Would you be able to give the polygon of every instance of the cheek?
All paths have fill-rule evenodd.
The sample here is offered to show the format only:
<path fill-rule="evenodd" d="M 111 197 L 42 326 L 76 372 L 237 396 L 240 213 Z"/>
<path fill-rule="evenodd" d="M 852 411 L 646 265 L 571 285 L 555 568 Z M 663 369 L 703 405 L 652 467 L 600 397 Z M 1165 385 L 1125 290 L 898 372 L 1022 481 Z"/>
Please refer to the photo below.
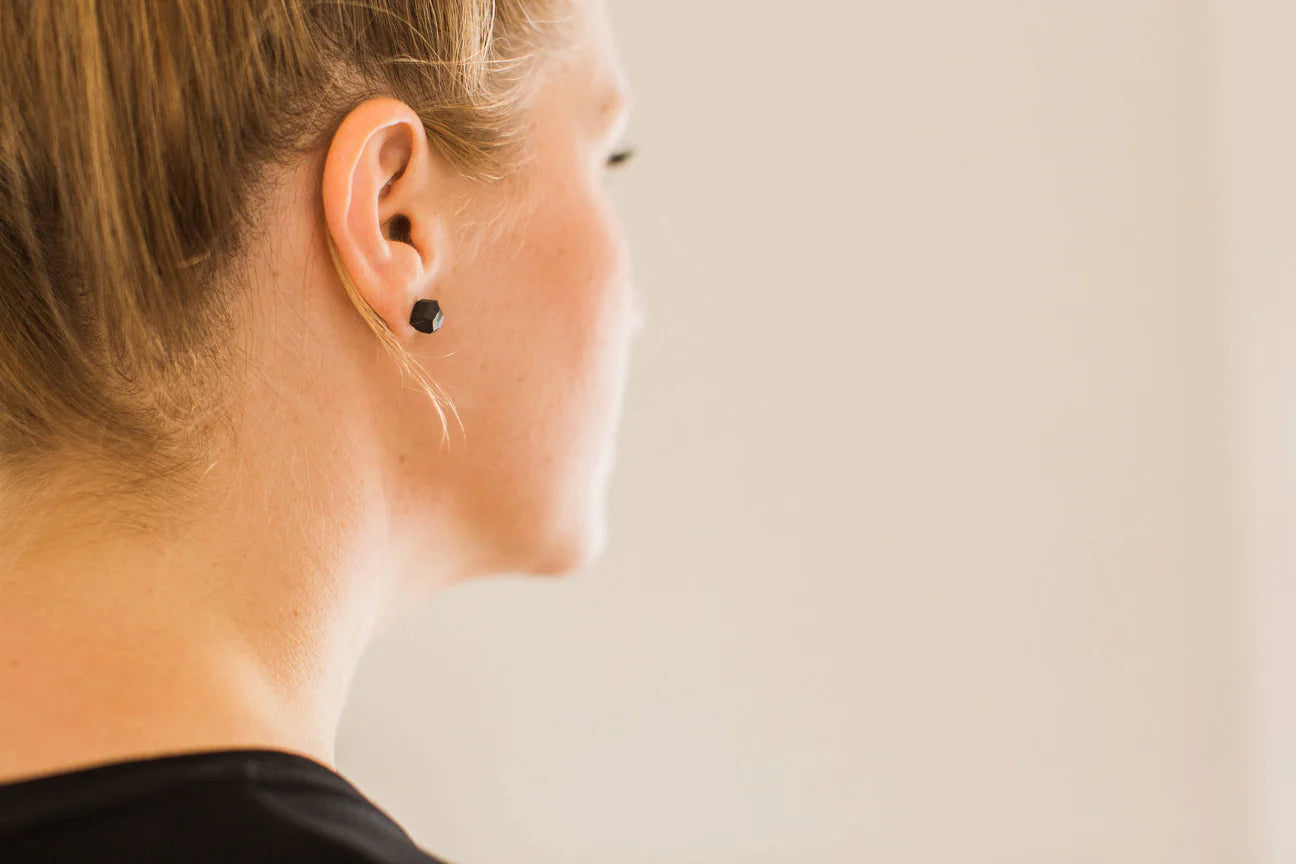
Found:
<path fill-rule="evenodd" d="M 636 309 L 628 275 L 628 258 L 619 225 L 598 177 L 572 176 L 536 189 L 536 205 L 492 238 L 477 255 L 449 272 L 442 284 L 448 301 L 445 339 L 430 353 L 432 374 L 445 384 L 463 421 L 467 441 L 453 449 L 441 478 L 443 492 L 485 544 L 511 550 L 511 556 L 552 555 L 555 562 L 584 548 L 608 470 Z"/>
<path fill-rule="evenodd" d="M 627 337 L 634 310 L 627 272 L 627 258 L 621 233 L 602 188 L 575 179 L 567 184 L 549 184 L 530 214 L 494 243 L 457 289 L 475 295 L 466 335 L 472 342 L 459 356 L 472 355 L 472 379 L 460 392 L 479 409 L 470 420 L 469 437 L 493 439 L 494 457 L 503 462 L 524 461 L 527 472 L 570 470 L 605 432 L 609 404 L 614 400 L 623 371 Z"/>
<path fill-rule="evenodd" d="M 577 408 L 593 399 L 617 361 L 630 309 L 624 247 L 616 224 L 599 190 L 572 188 L 569 195 L 558 197 L 536 212 L 537 224 L 525 241 L 529 259 L 525 280 L 516 284 L 522 296 L 514 295 L 520 308 L 529 308 L 535 320 L 546 322 L 543 341 L 534 344 L 535 353 L 527 359 L 535 374 L 547 377 L 561 376 L 551 395 L 555 400 L 578 403 L 568 408 Z"/>

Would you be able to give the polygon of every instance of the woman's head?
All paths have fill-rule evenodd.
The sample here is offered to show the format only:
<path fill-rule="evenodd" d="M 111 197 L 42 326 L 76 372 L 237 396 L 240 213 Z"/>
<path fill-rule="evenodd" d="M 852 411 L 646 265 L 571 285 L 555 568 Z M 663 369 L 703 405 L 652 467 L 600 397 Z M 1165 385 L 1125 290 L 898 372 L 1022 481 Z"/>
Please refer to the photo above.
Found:
<path fill-rule="evenodd" d="M 565 572 L 594 553 L 602 536 L 601 503 L 636 308 L 623 241 L 603 186 L 603 173 L 624 119 L 625 84 L 600 0 L 321 0 L 220 0 L 183 4 L 31 0 L 0 7 L 0 270 L 0 511 L 12 532 L 28 514 L 82 505 L 77 525 L 114 515 L 114 524 L 150 530 L 201 520 L 211 502 L 256 487 L 264 500 L 295 501 L 302 524 L 318 521 L 320 538 L 363 520 L 396 571 L 442 555 L 462 572 Z M 446 318 L 437 333 L 422 334 L 408 323 L 414 303 L 436 298 Z"/>

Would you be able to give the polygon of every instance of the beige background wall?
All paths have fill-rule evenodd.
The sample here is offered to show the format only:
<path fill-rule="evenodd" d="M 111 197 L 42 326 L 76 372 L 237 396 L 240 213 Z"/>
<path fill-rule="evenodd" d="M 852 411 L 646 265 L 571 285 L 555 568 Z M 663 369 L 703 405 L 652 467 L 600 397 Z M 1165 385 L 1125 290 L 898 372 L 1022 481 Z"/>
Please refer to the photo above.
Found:
<path fill-rule="evenodd" d="M 1296 31 L 1296 6 L 1286 0 L 1218 0 L 1217 22 L 1220 47 L 1219 134 L 1223 171 L 1218 210 L 1223 292 L 1230 302 L 1228 339 L 1232 378 L 1230 415 L 1233 420 L 1235 563 L 1246 649 L 1243 667 L 1247 686 L 1246 742 L 1248 763 L 1254 767 L 1257 792 L 1253 823 L 1267 864 L 1296 862 L 1296 498 L 1296 290 L 1296 61 L 1289 36 Z"/>
<path fill-rule="evenodd" d="M 891 862 L 917 864 L 1278 862 L 1281 771 L 1265 769 L 1282 703 L 1255 670 L 1281 656 L 1254 620 L 1283 578 L 1247 580 L 1287 537 L 1276 497 L 1266 506 L 1267 532 L 1246 532 L 1240 502 L 1270 480 L 1280 440 L 1264 437 L 1268 391 L 1238 385 L 1255 358 L 1236 349 L 1265 300 L 1223 289 L 1237 265 L 1271 276 L 1285 236 L 1250 244 L 1247 218 L 1264 178 L 1219 126 L 1225 114 L 1261 129 L 1260 105 L 1228 100 L 1256 77 L 1247 42 L 1266 5 L 1144 0 L 776 3 L 753 0 L 611 0 L 639 107 L 629 138 L 642 152 L 613 187 L 631 235 L 649 318 L 632 367 L 603 561 L 560 582 L 507 577 L 448 590 L 384 637 L 365 658 L 339 740 L 339 767 L 433 852 L 457 864 L 577 862 Z"/>

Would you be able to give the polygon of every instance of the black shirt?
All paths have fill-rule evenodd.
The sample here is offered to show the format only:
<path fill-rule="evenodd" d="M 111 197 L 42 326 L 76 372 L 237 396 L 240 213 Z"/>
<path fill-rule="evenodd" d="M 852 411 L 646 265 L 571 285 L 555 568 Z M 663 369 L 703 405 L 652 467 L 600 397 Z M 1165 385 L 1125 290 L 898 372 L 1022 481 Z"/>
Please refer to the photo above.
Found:
<path fill-rule="evenodd" d="M 253 748 L 196 752 L 108 763 L 0 784 L 0 862 L 131 862 L 135 864 L 230 864 L 234 862 L 316 862 L 328 864 L 448 864 L 419 849 L 401 827 L 340 774 L 306 756 L 273 749 Z"/>

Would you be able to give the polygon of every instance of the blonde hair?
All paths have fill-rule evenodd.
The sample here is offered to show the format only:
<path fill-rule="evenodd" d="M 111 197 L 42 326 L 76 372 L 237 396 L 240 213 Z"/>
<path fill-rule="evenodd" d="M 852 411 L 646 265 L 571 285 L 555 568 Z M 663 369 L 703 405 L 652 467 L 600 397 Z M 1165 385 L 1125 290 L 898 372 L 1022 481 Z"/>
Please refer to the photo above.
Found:
<path fill-rule="evenodd" d="M 205 435 L 226 420 L 236 376 L 234 299 L 248 289 L 245 257 L 274 169 L 324 147 L 349 109 L 369 97 L 389 94 L 414 108 L 438 152 L 467 177 L 487 182 L 506 176 L 525 152 L 524 102 L 540 48 L 558 33 L 557 0 L 115 0 L 14 0 L 0 3 L 0 422 L 0 470 L 6 494 L 37 489 L 55 461 L 74 453 L 115 489 L 173 504 L 205 466 Z M 417 379 L 445 419 L 435 385 L 347 278 L 329 236 L 330 254 L 350 298 L 396 363 Z"/>

